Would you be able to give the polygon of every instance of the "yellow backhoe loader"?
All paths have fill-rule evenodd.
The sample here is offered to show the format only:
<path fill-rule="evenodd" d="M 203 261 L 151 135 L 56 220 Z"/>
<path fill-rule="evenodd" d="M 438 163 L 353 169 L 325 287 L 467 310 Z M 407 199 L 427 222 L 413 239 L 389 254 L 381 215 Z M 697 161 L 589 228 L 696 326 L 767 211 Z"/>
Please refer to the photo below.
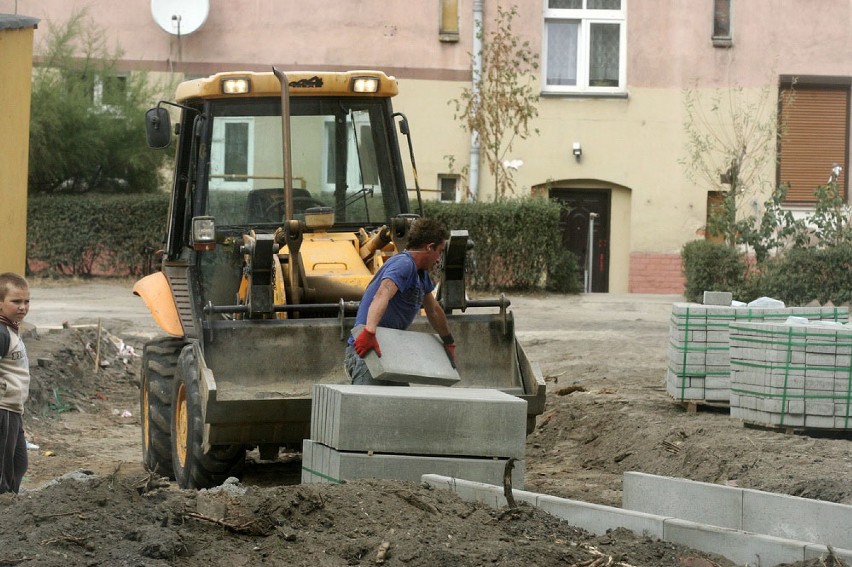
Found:
<path fill-rule="evenodd" d="M 133 291 L 142 298 L 166 336 L 150 341 L 143 350 L 141 397 L 143 461 L 147 469 L 176 479 L 180 487 L 205 488 L 240 474 L 247 450 L 257 448 L 262 459 L 274 459 L 282 447 L 298 450 L 309 435 L 312 384 L 348 382 L 341 361 L 362 292 L 386 259 L 404 248 L 414 214 L 410 208 L 397 130 L 409 136 L 407 119 L 392 109 L 391 100 L 398 92 L 397 80 L 377 71 L 283 73 L 275 68 L 271 72 L 223 73 L 179 84 L 174 101 L 163 101 L 146 113 L 148 144 L 165 149 L 176 135 L 175 168 L 160 270 L 138 281 Z M 464 262 L 468 245 L 465 231 L 454 231 L 443 260 L 438 297 L 447 315 L 458 346 L 460 383 L 453 387 L 497 388 L 528 401 L 528 431 L 543 410 L 545 388 L 541 373 L 515 338 L 512 313 L 507 298 L 469 300 L 464 289 Z M 430 330 L 427 323 L 416 323 L 412 330 Z M 412 168 L 415 161 L 407 140 Z"/>

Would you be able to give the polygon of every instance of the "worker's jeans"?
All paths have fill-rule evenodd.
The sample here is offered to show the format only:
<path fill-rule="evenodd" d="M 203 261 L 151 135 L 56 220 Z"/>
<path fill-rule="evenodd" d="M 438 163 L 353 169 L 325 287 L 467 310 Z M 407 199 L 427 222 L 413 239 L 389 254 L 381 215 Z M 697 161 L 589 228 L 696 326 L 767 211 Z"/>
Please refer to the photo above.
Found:
<path fill-rule="evenodd" d="M 353 385 L 371 385 L 394 386 L 408 386 L 407 383 L 379 380 L 373 378 L 365 362 L 355 351 L 353 345 L 347 345 L 345 353 L 344 364 L 345 370 Z"/>
<path fill-rule="evenodd" d="M 24 475 L 28 467 L 28 460 L 22 415 L 12 411 L 0 409 L 0 493 L 11 492 L 17 493 Z"/>

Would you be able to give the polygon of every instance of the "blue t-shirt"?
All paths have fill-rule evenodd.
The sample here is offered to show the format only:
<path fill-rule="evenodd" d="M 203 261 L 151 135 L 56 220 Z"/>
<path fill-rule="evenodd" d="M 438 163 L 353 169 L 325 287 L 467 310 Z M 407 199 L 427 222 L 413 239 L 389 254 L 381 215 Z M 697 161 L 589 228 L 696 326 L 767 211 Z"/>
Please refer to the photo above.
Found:
<path fill-rule="evenodd" d="M 381 283 L 385 279 L 389 279 L 397 286 L 398 290 L 390 300 L 386 311 L 380 321 L 378 326 L 396 329 L 405 330 L 410 326 L 422 306 L 425 295 L 433 291 L 434 285 L 428 273 L 424 270 L 418 270 L 414 260 L 407 251 L 393 256 L 384 263 L 368 286 L 362 298 L 355 322 L 356 326 L 366 324 L 369 308 Z M 349 344 L 353 344 L 354 340 L 350 335 Z"/>

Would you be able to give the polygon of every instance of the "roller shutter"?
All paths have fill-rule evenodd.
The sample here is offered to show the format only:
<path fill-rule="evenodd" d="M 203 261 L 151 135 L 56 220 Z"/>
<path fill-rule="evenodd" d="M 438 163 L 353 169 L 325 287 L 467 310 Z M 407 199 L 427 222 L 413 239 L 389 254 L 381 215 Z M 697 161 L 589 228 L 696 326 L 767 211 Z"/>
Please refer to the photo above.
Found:
<path fill-rule="evenodd" d="M 786 202 L 790 204 L 810 204 L 815 202 L 814 190 L 828 181 L 834 163 L 841 165 L 844 169 L 838 181 L 844 197 L 847 193 L 849 122 L 849 87 L 822 87 L 798 86 L 792 90 L 787 88 L 782 88 L 781 107 L 781 120 L 785 127 L 780 146 L 779 184 L 791 183 Z"/>

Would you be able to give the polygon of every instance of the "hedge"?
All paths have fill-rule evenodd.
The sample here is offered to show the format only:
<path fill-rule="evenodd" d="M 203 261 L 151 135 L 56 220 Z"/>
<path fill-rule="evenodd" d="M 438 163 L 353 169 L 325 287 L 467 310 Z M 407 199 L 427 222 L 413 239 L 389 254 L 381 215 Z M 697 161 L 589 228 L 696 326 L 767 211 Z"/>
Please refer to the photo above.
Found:
<path fill-rule="evenodd" d="M 747 302 L 762 296 L 772 297 L 783 301 L 789 305 L 805 305 L 814 301 L 824 304 L 830 302 L 836 305 L 847 304 L 852 300 L 852 243 L 847 242 L 821 248 L 793 248 L 777 255 L 760 266 L 750 265 L 742 255 L 727 245 L 698 240 L 687 243 L 682 250 L 683 270 L 686 277 L 685 297 L 690 301 L 700 301 L 704 290 L 731 291 L 735 299 Z"/>
<path fill-rule="evenodd" d="M 109 195 L 97 194 L 42 196 L 31 196 L 28 203 L 27 255 L 29 275 L 68 276 L 116 275 L 137 277 L 151 270 L 152 251 L 163 247 L 168 206 L 168 194 Z M 576 293 L 582 290 L 580 269 L 575 256 L 563 248 L 559 224 L 560 204 L 546 199 L 520 199 L 501 202 L 453 204 L 424 202 L 425 215 L 442 220 L 450 229 L 467 229 L 474 244 L 468 267 L 468 284 L 472 289 L 533 291 L 543 289 L 565 293 Z"/>

